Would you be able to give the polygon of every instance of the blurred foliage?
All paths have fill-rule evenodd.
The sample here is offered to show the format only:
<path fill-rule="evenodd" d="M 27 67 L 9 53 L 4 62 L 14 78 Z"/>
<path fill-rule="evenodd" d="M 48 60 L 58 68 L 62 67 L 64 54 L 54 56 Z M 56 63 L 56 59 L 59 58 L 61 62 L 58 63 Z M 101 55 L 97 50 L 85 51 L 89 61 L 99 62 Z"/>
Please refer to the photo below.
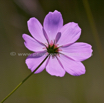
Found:
<path fill-rule="evenodd" d="M 18 53 L 31 53 L 30 51 L 26 49 L 23 43 L 22 34 L 25 33 L 30 34 L 27 27 L 27 20 L 31 17 L 36 17 L 42 24 L 46 14 L 50 11 L 52 11 L 57 10 L 61 12 L 64 20 L 64 24 L 73 21 L 73 22 L 77 22 L 82 29 L 82 34 L 79 40 L 77 41 L 82 42 L 86 42 L 92 45 L 93 49 L 93 56 L 89 59 L 83 62 L 86 68 L 86 74 L 81 76 L 77 77 L 72 76 L 66 73 L 66 75 L 62 78 L 51 76 L 44 70 L 44 71 L 38 74 L 34 75 L 21 86 L 11 97 L 6 100 L 6 103 L 23 103 L 21 102 L 28 103 L 104 103 L 104 82 L 103 77 L 104 79 L 104 73 L 103 62 L 101 58 L 101 55 L 103 59 L 104 57 L 104 53 L 100 53 L 99 52 L 99 47 L 97 47 L 96 41 L 94 38 L 95 34 L 93 32 L 82 0 L 0 0 L 0 55 L 0 67 L 1 65 L 0 74 L 0 101 L 10 92 L 14 89 L 13 88 L 29 74 L 30 74 L 30 70 L 27 69 L 25 62 L 26 56 L 18 56 Z M 100 43 L 102 51 L 103 52 L 104 48 L 104 28 L 103 30 L 104 24 L 104 0 L 98 0 L 100 1 L 92 0 L 88 0 L 88 1 L 94 21 L 97 33 Z M 16 52 L 16 56 L 11 56 L 10 53 L 12 52 Z"/>

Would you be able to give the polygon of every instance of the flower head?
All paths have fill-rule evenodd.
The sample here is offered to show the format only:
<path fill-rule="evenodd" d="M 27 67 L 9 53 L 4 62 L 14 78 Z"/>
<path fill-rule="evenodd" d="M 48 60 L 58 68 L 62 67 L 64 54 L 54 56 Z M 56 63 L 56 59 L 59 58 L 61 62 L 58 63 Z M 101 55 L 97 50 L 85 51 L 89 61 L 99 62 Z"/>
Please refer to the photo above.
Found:
<path fill-rule="evenodd" d="M 25 41 L 24 43 L 26 47 L 30 50 L 34 52 L 34 53 L 27 57 L 26 62 L 27 65 L 29 69 L 33 72 L 36 68 L 48 54 L 50 54 L 46 61 L 45 61 L 35 73 L 39 73 L 45 69 L 46 67 L 46 71 L 51 75 L 63 77 L 65 75 L 65 71 L 66 72 L 74 76 L 78 76 L 86 73 L 84 72 L 86 71 L 84 65 L 80 62 L 91 57 L 92 53 L 91 45 L 86 43 L 80 42 L 76 42 L 79 38 L 81 34 L 81 29 L 78 25 L 77 23 L 72 22 L 66 23 L 68 24 L 63 25 L 63 19 L 61 14 L 59 11 L 55 10 L 54 12 L 49 12 L 46 16 L 43 23 L 43 27 L 41 24 L 35 17 L 29 19 L 27 23 L 28 25 L 28 29 L 32 36 L 31 38 L 28 34 L 23 34 L 23 38 Z"/>

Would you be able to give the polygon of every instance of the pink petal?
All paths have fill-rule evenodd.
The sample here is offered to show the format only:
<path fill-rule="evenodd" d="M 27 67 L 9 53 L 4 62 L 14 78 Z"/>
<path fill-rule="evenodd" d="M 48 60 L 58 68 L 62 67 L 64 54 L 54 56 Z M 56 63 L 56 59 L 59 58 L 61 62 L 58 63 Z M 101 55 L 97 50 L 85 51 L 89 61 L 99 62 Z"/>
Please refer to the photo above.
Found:
<path fill-rule="evenodd" d="M 28 23 L 28 29 L 32 36 L 37 40 L 43 43 L 47 43 L 46 39 L 43 34 L 42 26 L 38 20 L 34 17 L 32 18 L 30 18 L 27 23 Z"/>
<path fill-rule="evenodd" d="M 77 62 L 72 60 L 61 54 L 60 55 L 58 58 L 62 64 L 65 71 L 70 74 L 74 76 L 78 76 L 86 73 L 84 72 L 86 71 L 84 66 L 81 62 Z"/>
<path fill-rule="evenodd" d="M 43 51 L 44 49 L 43 50 L 44 46 L 42 45 L 34 39 L 28 35 L 27 34 L 23 34 L 22 36 L 25 41 L 24 43 L 27 49 L 28 48 L 30 50 L 35 52 L 39 51 Z"/>
<path fill-rule="evenodd" d="M 43 33 L 48 43 L 49 43 L 49 38 L 45 30 L 44 29 L 43 27 Z"/>
<path fill-rule="evenodd" d="M 51 75 L 63 77 L 65 75 L 65 71 L 61 66 L 59 62 L 55 56 L 54 59 L 51 55 L 48 63 L 46 67 L 46 71 Z"/>
<path fill-rule="evenodd" d="M 50 40 L 51 42 L 51 40 L 54 41 L 56 36 L 56 35 L 63 25 L 63 19 L 61 13 L 56 10 L 53 12 L 49 12 L 46 16 L 44 20 L 44 24 L 43 22 L 44 28 Z"/>
<path fill-rule="evenodd" d="M 29 69 L 33 72 L 39 65 L 46 57 L 48 55 L 44 54 L 47 53 L 43 51 L 43 52 L 42 51 L 39 55 L 38 53 L 39 56 L 35 56 L 34 57 L 35 53 L 31 54 L 31 56 L 28 56 L 27 60 L 26 58 L 26 63 Z M 39 73 L 45 69 L 46 65 L 48 59 L 46 59 L 46 60 L 38 69 L 35 73 Z M 44 55 L 41 54 L 43 53 Z M 32 56 L 33 54 L 33 58 Z M 41 56 L 40 57 L 40 55 L 41 55 Z"/>
<path fill-rule="evenodd" d="M 58 32 L 55 39 L 55 43 L 57 43 L 61 36 L 61 32 Z"/>
<path fill-rule="evenodd" d="M 58 43 L 60 46 L 67 45 L 73 43 L 78 40 L 81 34 L 81 29 L 78 25 L 77 23 L 76 23 L 73 22 L 69 23 L 63 26 L 60 31 L 61 33 L 61 37 L 58 42 Z"/>
<path fill-rule="evenodd" d="M 72 58 L 74 60 L 78 61 L 82 61 L 86 59 L 87 59 L 92 56 L 92 48 L 91 50 L 92 46 L 90 44 L 79 42 L 80 43 L 75 43 L 67 47 L 61 48 L 59 49 L 63 50 L 59 52 L 62 53 L 70 58 Z"/>

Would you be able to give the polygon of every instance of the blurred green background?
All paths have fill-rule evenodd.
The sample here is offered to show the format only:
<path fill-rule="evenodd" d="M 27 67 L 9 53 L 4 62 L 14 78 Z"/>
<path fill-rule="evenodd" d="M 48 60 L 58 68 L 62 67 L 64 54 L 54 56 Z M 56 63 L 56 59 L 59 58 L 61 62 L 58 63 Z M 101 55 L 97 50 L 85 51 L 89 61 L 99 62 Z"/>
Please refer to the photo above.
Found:
<path fill-rule="evenodd" d="M 0 101 L 20 83 L 25 77 L 31 73 L 29 69 L 27 67 L 25 63 L 26 56 L 19 56 L 18 53 L 33 53 L 26 49 L 24 45 L 24 41 L 22 38 L 22 34 L 25 33 L 29 34 L 27 26 L 27 20 L 31 17 L 36 17 L 42 24 L 46 14 L 50 11 L 52 11 L 57 10 L 61 12 L 64 20 L 64 24 L 65 24 L 72 21 L 78 23 L 79 25 L 82 29 L 82 33 L 80 39 L 77 41 L 82 42 L 86 42 L 92 45 L 93 49 L 93 56 L 89 59 L 83 62 L 86 68 L 86 74 L 81 76 L 77 77 L 72 76 L 66 73 L 65 77 L 59 78 L 61 77 L 50 76 L 45 70 L 42 72 L 38 74 L 32 75 L 14 94 L 4 102 L 7 103 L 104 103 L 104 51 L 103 53 L 104 47 L 104 0 L 0 0 Z"/>

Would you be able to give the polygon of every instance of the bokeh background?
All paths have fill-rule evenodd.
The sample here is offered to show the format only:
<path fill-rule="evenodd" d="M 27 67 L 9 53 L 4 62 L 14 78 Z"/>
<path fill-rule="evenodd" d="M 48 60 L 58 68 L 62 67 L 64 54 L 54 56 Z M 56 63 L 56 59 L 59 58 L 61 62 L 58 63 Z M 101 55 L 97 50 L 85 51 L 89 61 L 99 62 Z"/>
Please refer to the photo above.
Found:
<path fill-rule="evenodd" d="M 25 33 L 30 34 L 27 27 L 27 20 L 31 17 L 36 17 L 42 24 L 46 14 L 50 11 L 52 11 L 57 10 L 61 12 L 64 20 L 64 24 L 65 24 L 72 21 L 78 23 L 79 25 L 82 29 L 82 33 L 80 39 L 77 41 L 82 42 L 86 42 L 92 45 L 93 49 L 93 56 L 89 59 L 83 62 L 86 68 L 86 74 L 81 76 L 77 77 L 72 76 L 66 73 L 65 77 L 59 78 L 61 77 L 50 76 L 45 70 L 42 72 L 38 74 L 32 75 L 14 94 L 5 101 L 5 103 L 104 103 L 104 51 L 103 53 L 104 47 L 104 0 L 0 0 L 0 101 L 20 83 L 25 77 L 31 73 L 29 69 L 27 67 L 25 63 L 25 60 L 27 56 L 21 56 L 17 54 L 20 53 L 33 53 L 26 49 L 24 45 L 24 41 L 22 38 L 22 34 Z"/>

